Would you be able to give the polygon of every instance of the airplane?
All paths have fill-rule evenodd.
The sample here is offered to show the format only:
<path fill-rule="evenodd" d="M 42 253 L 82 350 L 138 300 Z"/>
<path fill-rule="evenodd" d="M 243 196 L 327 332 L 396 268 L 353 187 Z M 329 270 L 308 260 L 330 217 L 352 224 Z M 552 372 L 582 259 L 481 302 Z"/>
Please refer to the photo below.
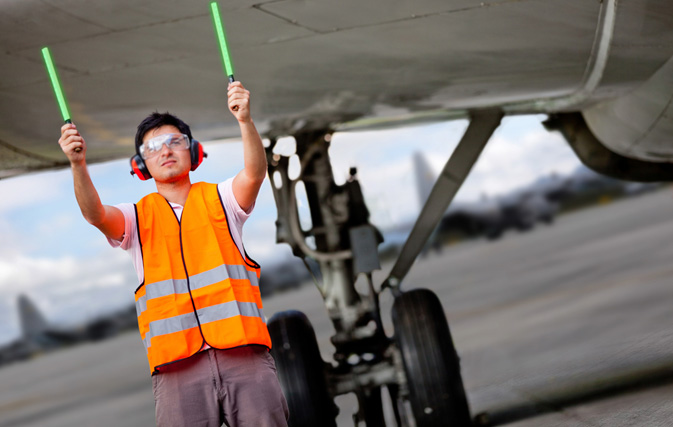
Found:
<path fill-rule="evenodd" d="M 354 420 L 369 426 L 384 425 L 381 394 L 388 390 L 398 425 L 470 425 L 471 417 L 457 354 L 439 298 L 427 289 L 403 289 L 404 278 L 503 117 L 526 114 L 547 114 L 546 129 L 561 132 L 584 165 L 607 176 L 630 181 L 670 181 L 673 177 L 673 146 L 671 142 L 673 81 L 673 3 L 667 0 L 519 0 L 381 1 L 263 0 L 253 3 L 235 0 L 221 4 L 238 77 L 253 94 L 252 114 L 261 133 L 268 139 L 268 170 L 278 211 L 277 242 L 288 243 L 296 256 L 316 261 L 322 274 L 318 288 L 335 330 L 333 359 L 327 363 L 320 357 L 312 326 L 299 311 L 279 313 L 268 321 L 280 381 L 288 400 L 294 426 L 335 425 L 334 396 L 354 392 L 360 404 Z M 87 139 L 89 163 L 132 156 L 134 127 L 150 110 L 169 110 L 184 119 L 201 141 L 238 136 L 238 126 L 226 113 L 226 85 L 206 2 L 74 0 L 68 2 L 17 0 L 2 3 L 0 62 L 0 173 L 2 177 L 68 166 L 56 142 L 61 121 L 38 50 L 50 45 L 77 126 Z M 380 267 L 377 251 L 380 236 L 371 224 L 357 179 L 336 185 L 328 151 L 334 133 L 458 119 L 469 118 L 468 128 L 447 162 L 387 278 L 374 284 L 371 273 Z M 294 137 L 301 172 L 295 179 L 288 174 L 290 157 L 272 152 L 277 140 L 285 136 Z M 395 334 L 389 338 L 382 329 L 378 295 L 390 291 L 396 299 L 391 313 Z M 295 188 L 304 182 L 313 228 L 304 230 L 299 226 Z M 365 277 L 369 291 L 363 294 L 353 286 L 358 277 Z"/>
<path fill-rule="evenodd" d="M 581 189 L 577 188 L 577 181 L 583 178 L 574 174 L 570 176 L 552 175 L 541 178 L 530 184 L 506 193 L 489 197 L 483 193 L 478 201 L 454 201 L 443 215 L 435 230 L 426 244 L 426 250 L 431 248 L 440 252 L 443 244 L 447 241 L 480 236 L 485 236 L 490 240 L 497 240 L 509 229 L 524 231 L 530 230 L 539 222 L 551 224 L 565 201 L 576 196 Z M 422 207 L 430 195 L 437 177 L 428 161 L 419 151 L 413 154 L 413 165 L 419 202 Z M 405 223 L 396 226 L 388 245 L 402 245 L 395 233 L 400 233 L 406 236 L 411 230 L 412 224 Z M 590 178 L 601 180 L 600 176 L 594 173 Z M 391 235 L 389 231 L 384 231 L 384 236 Z"/>
<path fill-rule="evenodd" d="M 447 239 L 467 237 L 486 236 L 490 241 L 500 238 L 505 231 L 512 229 L 523 231 L 531 230 L 539 223 L 552 224 L 557 214 L 562 210 L 569 210 L 594 204 L 607 199 L 636 195 L 659 188 L 661 183 L 655 182 L 642 183 L 624 181 L 597 173 L 583 165 L 579 165 L 575 170 L 565 175 L 554 173 L 540 177 L 531 183 L 506 193 L 489 197 L 484 194 L 478 201 L 453 202 L 444 214 L 427 245 L 436 249 Z M 418 200 L 422 206 L 429 196 L 437 176 L 427 160 L 420 152 L 416 152 L 413 157 L 414 171 L 416 178 Z M 393 231 L 407 233 L 411 230 L 411 224 L 401 224 Z M 399 241 L 394 236 L 392 241 Z"/>
<path fill-rule="evenodd" d="M 504 194 L 491 197 L 483 197 L 478 201 L 452 204 L 439 222 L 435 235 L 439 241 L 452 237 L 472 237 L 484 235 L 490 240 L 499 239 L 507 230 L 512 229 L 523 232 L 531 230 L 539 223 L 551 225 L 560 211 L 567 211 L 588 206 L 615 198 L 637 195 L 660 188 L 661 182 L 627 182 L 596 173 L 581 164 L 571 173 L 567 175 L 552 174 L 538 178 L 535 182 Z M 431 236 L 429 243 L 433 244 Z"/>
<path fill-rule="evenodd" d="M 507 216 L 501 198 L 483 196 L 477 201 L 455 201 L 450 205 L 426 243 L 421 254 L 426 254 L 431 250 L 441 252 L 445 242 L 486 235 L 489 239 L 498 239 L 506 229 L 511 227 L 523 217 L 528 218 L 530 210 L 516 203 L 524 197 L 514 197 L 510 194 L 506 196 L 508 205 L 512 205 Z M 412 157 L 415 180 L 417 199 L 421 207 L 425 204 L 437 179 L 437 174 L 422 153 L 416 151 Z M 399 253 L 414 225 L 414 221 L 404 221 L 381 229 L 384 239 L 378 248 L 380 256 L 388 258 Z"/>
<path fill-rule="evenodd" d="M 473 236 L 484 235 L 491 240 L 499 238 L 506 230 L 513 228 L 523 231 L 531 229 L 538 222 L 551 223 L 559 209 L 561 200 L 566 194 L 567 181 L 558 177 L 547 177 L 547 178 L 499 196 L 489 197 L 483 194 L 480 200 L 468 202 L 454 202 L 443 215 L 433 236 L 429 240 L 429 246 L 438 247 L 447 236 Z M 420 152 L 416 152 L 413 157 L 419 202 L 422 206 L 429 197 L 436 178 L 430 165 Z"/>
<path fill-rule="evenodd" d="M 497 200 L 484 197 L 478 202 L 453 202 L 444 214 L 435 231 L 428 241 L 428 246 L 440 251 L 443 236 L 450 235 L 461 235 L 472 236 L 485 234 L 494 238 L 499 237 L 503 216 L 502 209 Z M 425 157 L 420 152 L 416 152 L 413 157 L 413 161 L 419 205 L 423 206 L 430 196 L 433 187 L 437 178 L 436 174 Z"/>
<path fill-rule="evenodd" d="M 98 316 L 78 325 L 66 327 L 50 324 L 36 305 L 27 295 L 22 294 L 17 297 L 17 304 L 21 334 L 19 338 L 0 346 L 0 366 L 16 361 L 27 359 L 36 355 L 63 347 L 89 341 L 96 341 L 108 338 L 124 330 L 131 329 L 137 324 L 135 306 Z"/>

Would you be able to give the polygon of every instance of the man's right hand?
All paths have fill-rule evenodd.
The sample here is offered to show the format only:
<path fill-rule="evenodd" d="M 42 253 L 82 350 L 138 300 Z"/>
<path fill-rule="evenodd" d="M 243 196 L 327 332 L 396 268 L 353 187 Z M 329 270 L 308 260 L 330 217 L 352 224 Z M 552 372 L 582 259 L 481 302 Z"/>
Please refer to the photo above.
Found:
<path fill-rule="evenodd" d="M 58 142 L 64 152 L 70 161 L 72 168 L 75 195 L 83 216 L 86 220 L 104 233 L 107 237 L 119 241 L 123 239 L 125 228 L 125 220 L 122 212 L 117 207 L 103 205 L 89 175 L 85 160 L 86 143 L 73 124 L 66 123 L 61 128 L 61 136 Z M 79 153 L 75 150 L 79 148 Z"/>
<path fill-rule="evenodd" d="M 85 162 L 86 144 L 83 138 L 77 130 L 75 124 L 67 123 L 61 127 L 61 136 L 58 142 L 61 148 L 68 158 L 71 164 L 77 164 Z M 79 152 L 75 150 L 79 148 Z"/>

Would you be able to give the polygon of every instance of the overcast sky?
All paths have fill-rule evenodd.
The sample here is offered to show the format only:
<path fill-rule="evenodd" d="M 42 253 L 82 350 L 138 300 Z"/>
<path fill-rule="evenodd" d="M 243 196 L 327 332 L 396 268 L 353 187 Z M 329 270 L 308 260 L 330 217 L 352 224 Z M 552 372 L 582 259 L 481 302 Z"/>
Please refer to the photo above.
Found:
<path fill-rule="evenodd" d="M 15 306 L 17 294 L 24 293 L 34 300 L 50 321 L 70 325 L 132 303 L 137 280 L 129 257 L 124 251 L 110 248 L 102 234 L 82 218 L 74 197 L 70 170 L 66 169 L 0 180 L 0 236 L 0 344 L 16 337 L 19 332 Z M 412 154 L 418 151 L 424 154 L 437 175 L 468 125 L 465 120 L 391 130 L 336 134 L 332 142 L 331 153 L 335 179 L 339 185 L 345 181 L 350 166 L 357 166 L 364 193 L 375 225 L 386 227 L 413 218 L 419 210 L 412 167 Z M 530 183 L 542 176 L 552 173 L 568 174 L 580 164 L 559 134 L 549 133 L 539 125 L 545 116 L 525 116 L 504 119 L 458 195 L 456 200 L 476 200 L 484 194 L 497 195 Z M 263 266 L 288 253 L 288 249 L 275 244 L 275 207 L 268 180 L 262 188 L 253 215 L 244 228 L 244 240 L 247 252 Z M 142 182 L 128 173 L 128 160 L 90 165 L 90 173 L 104 204 L 135 202 L 155 189 L 153 181 Z M 204 143 L 209 156 L 192 177 L 192 181 L 220 182 L 233 175 L 242 168 L 242 148 L 240 142 Z"/>

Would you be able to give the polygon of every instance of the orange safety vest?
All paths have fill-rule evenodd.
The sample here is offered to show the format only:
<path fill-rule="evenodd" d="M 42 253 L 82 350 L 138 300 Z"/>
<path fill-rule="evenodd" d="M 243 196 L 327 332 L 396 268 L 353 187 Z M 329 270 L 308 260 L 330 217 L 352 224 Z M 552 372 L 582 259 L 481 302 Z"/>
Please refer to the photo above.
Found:
<path fill-rule="evenodd" d="M 152 373 L 156 373 L 162 365 L 190 357 L 199 351 L 205 343 L 216 349 L 224 349 L 253 344 L 260 344 L 271 348 L 271 341 L 266 325 L 258 283 L 260 272 L 259 265 L 238 249 L 231 236 L 225 210 L 216 184 L 197 183 L 192 185 L 180 221 L 167 200 L 157 193 L 147 195 L 135 205 L 138 231 L 143 257 L 144 279 L 135 293 L 136 307 L 141 338 L 145 347 Z"/>

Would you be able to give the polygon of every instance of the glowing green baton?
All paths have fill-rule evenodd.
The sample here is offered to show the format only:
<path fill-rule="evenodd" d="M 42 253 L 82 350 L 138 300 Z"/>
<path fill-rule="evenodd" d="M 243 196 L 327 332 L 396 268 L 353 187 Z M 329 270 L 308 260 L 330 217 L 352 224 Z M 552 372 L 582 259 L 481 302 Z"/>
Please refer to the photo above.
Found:
<path fill-rule="evenodd" d="M 233 65 L 230 57 L 223 24 L 221 19 L 217 2 L 214 1 L 210 3 L 211 12 L 221 54 L 225 73 L 228 77 L 230 83 L 235 81 Z"/>
<path fill-rule="evenodd" d="M 43 57 L 58 104 L 65 123 L 72 123 L 70 113 L 66 103 L 65 97 L 58 78 L 57 72 L 52 60 L 50 52 L 48 47 L 44 47 L 42 50 Z M 81 148 L 77 147 L 74 151 L 78 153 L 81 152 Z"/>
<path fill-rule="evenodd" d="M 44 47 L 42 50 L 43 57 L 58 104 L 65 123 L 72 123 L 70 113 L 58 77 L 57 72 L 52 60 L 50 52 L 48 47 Z M 81 152 L 81 148 L 78 147 L 73 150 L 78 153 Z"/>
<path fill-rule="evenodd" d="M 50 79 L 64 122 L 71 123 L 71 118 L 61 86 L 58 77 L 57 72 L 52 60 L 50 52 L 48 47 L 43 47 L 42 52 L 45 63 Z"/>
<path fill-rule="evenodd" d="M 235 81 L 234 76 L 234 71 L 232 62 L 229 53 L 228 45 L 226 40 L 224 28 L 220 15 L 218 5 L 216 1 L 210 3 L 212 16 L 214 25 L 218 40 L 218 45 L 219 45 L 225 73 L 228 77 L 229 82 L 232 83 Z M 233 106 L 232 111 L 238 111 L 238 106 Z"/>

